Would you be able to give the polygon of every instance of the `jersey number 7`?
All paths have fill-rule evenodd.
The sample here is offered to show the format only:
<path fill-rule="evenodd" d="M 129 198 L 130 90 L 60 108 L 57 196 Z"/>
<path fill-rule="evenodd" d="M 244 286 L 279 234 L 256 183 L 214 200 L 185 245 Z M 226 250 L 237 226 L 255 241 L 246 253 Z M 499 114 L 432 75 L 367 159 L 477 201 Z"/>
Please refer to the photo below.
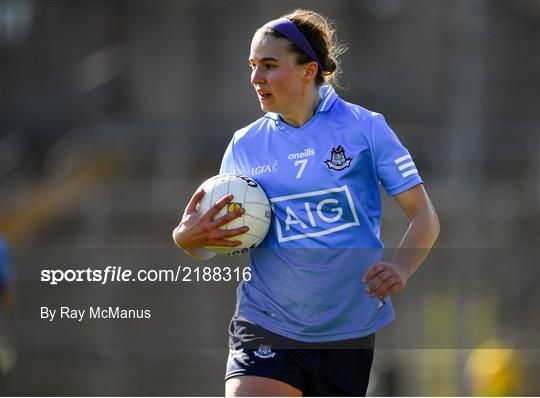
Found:
<path fill-rule="evenodd" d="M 296 160 L 294 163 L 295 167 L 296 166 L 300 165 L 300 168 L 296 176 L 296 179 L 302 178 L 301 177 L 305 168 L 307 164 L 309 159 L 302 159 L 300 160 Z"/>

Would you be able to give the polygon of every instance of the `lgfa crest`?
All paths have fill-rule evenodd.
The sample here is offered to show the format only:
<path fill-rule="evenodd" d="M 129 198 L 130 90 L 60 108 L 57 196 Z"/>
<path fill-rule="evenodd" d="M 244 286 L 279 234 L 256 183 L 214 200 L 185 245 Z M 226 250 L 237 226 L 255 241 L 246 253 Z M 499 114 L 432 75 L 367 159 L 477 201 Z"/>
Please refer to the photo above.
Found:
<path fill-rule="evenodd" d="M 263 344 L 261 343 L 258 350 L 254 352 L 254 355 L 260 358 L 266 359 L 274 357 L 277 353 L 272 352 L 270 344 Z"/>
<path fill-rule="evenodd" d="M 338 145 L 337 148 L 332 148 L 331 155 L 331 159 L 324 161 L 330 169 L 338 170 L 342 170 L 350 166 L 352 158 L 347 158 L 345 154 L 345 149 L 340 145 Z"/>

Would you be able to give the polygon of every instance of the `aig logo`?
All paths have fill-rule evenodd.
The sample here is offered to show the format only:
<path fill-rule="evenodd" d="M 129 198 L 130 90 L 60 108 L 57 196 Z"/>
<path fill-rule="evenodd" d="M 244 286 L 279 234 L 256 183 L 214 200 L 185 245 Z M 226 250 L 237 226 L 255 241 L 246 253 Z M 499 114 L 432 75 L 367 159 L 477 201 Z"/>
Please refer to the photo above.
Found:
<path fill-rule="evenodd" d="M 351 227 L 360 225 L 351 195 L 346 185 L 339 188 L 330 189 L 285 196 L 270 199 L 275 216 L 276 225 L 279 242 L 283 242 L 311 237 L 323 236 Z"/>

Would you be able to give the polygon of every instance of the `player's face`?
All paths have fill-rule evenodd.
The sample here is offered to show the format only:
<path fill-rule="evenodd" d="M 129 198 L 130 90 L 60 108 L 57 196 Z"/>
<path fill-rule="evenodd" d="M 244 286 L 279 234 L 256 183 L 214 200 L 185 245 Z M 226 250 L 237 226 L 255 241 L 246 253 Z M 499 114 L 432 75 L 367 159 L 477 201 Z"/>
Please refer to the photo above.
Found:
<path fill-rule="evenodd" d="M 305 81 L 303 77 L 305 73 L 305 66 L 297 64 L 295 54 L 288 50 L 289 42 L 284 39 L 277 39 L 268 35 L 258 33 L 254 36 L 251 46 L 249 61 L 252 70 L 251 75 L 251 81 L 257 93 L 262 110 L 266 112 L 275 112 L 284 115 L 297 113 L 297 107 L 302 103 L 302 96 L 304 95 Z"/>

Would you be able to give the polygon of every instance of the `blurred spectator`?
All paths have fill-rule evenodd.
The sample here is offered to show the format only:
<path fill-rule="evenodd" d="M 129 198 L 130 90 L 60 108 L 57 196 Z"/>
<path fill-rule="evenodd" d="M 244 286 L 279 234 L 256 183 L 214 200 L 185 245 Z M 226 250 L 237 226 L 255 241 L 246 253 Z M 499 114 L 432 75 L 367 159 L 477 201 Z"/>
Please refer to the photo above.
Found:
<path fill-rule="evenodd" d="M 5 311 L 11 309 L 13 303 L 14 289 L 14 275 L 8 248 L 6 241 L 0 236 L 0 377 L 12 367 L 14 362 L 14 351 L 8 347 L 6 335 L 7 335 L 7 329 Z"/>

